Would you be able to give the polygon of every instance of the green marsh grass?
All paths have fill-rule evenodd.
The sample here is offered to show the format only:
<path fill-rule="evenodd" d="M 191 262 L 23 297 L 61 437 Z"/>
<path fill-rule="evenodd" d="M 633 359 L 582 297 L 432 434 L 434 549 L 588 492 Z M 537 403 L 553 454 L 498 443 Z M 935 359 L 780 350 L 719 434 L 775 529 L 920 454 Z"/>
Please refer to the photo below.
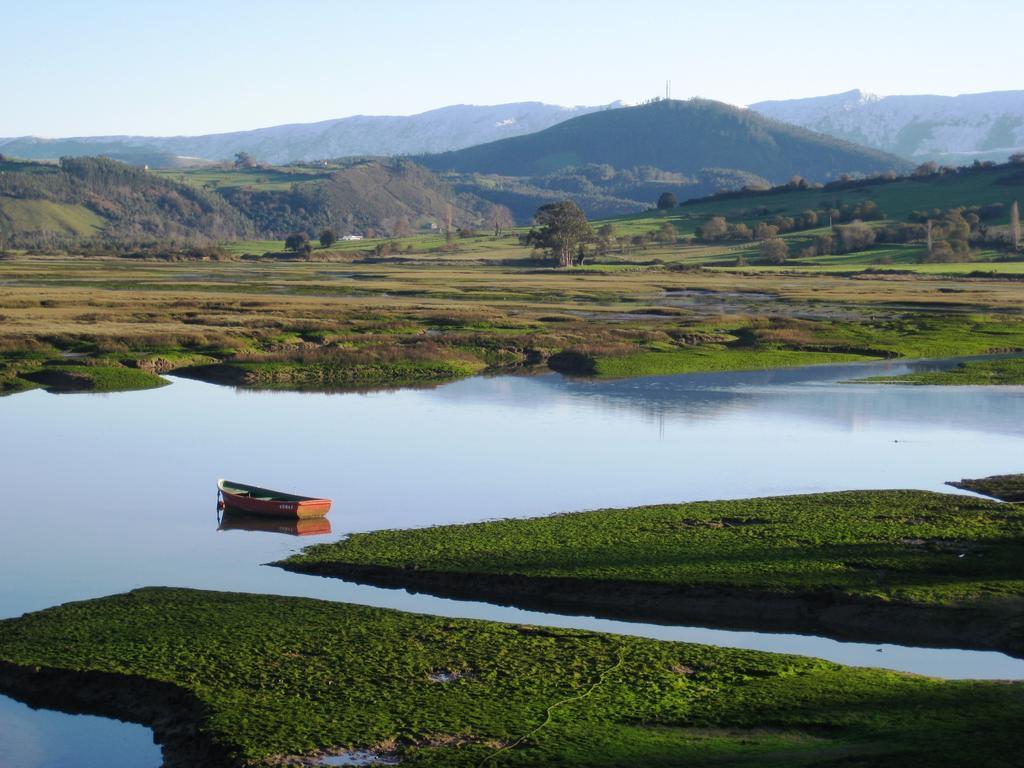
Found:
<path fill-rule="evenodd" d="M 312 546 L 282 563 L 294 571 L 336 564 L 425 570 L 464 574 L 516 574 L 525 576 L 618 581 L 791 594 L 831 592 L 854 598 L 873 598 L 923 605 L 944 605 L 966 600 L 1020 600 L 1024 595 L 1024 509 L 969 497 L 918 491 L 853 491 L 845 492 L 600 510 L 527 519 L 511 519 L 466 525 L 356 533 L 339 542 Z"/>
<path fill-rule="evenodd" d="M 873 377 L 858 380 L 858 383 L 883 383 L 921 385 L 965 386 L 1024 385 L 1024 359 L 1013 359 L 964 362 L 955 368 L 944 371 L 916 372 L 890 377 Z"/>
<path fill-rule="evenodd" d="M 786 767 L 797 765 L 946 766 L 1013 766 L 1021 743 L 1017 726 L 1024 715 L 1024 688 L 1019 684 L 945 681 L 877 670 L 848 668 L 814 659 L 585 632 L 416 615 L 367 607 L 296 598 L 152 588 L 64 606 L 0 622 L 0 683 L 11 669 L 65 670 L 64 675 L 96 673 L 154 680 L 175 686 L 201 706 L 163 714 L 173 718 L 199 717 L 199 733 L 226 753 L 224 767 L 282 765 L 282 757 L 358 748 L 397 753 L 407 766 L 622 766 L 629 765 Z M 129 698 L 119 704 L 122 716 L 133 718 L 145 709 Z M 50 694 L 60 700 L 59 684 Z"/>

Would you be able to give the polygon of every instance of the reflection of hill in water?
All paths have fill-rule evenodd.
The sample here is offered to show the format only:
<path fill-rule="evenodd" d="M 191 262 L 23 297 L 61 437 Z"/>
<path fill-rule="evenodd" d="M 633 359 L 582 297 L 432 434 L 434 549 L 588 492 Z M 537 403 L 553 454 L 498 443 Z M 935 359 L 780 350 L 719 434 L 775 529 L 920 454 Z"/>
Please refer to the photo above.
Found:
<path fill-rule="evenodd" d="M 779 416 L 830 423 L 853 431 L 871 422 L 908 423 L 939 428 L 977 429 L 1011 435 L 1024 434 L 1024 390 L 1014 387 L 945 387 L 842 383 L 859 377 L 902 374 L 912 371 L 950 369 L 960 361 L 943 361 L 885 362 L 764 371 L 682 375 L 611 381 L 572 379 L 554 375 L 526 378 L 473 379 L 440 389 L 436 395 L 466 402 L 500 400 L 505 405 L 529 408 L 561 399 L 579 409 L 582 403 L 604 412 L 640 413 L 649 421 L 709 421 L 753 411 L 762 417 Z"/>

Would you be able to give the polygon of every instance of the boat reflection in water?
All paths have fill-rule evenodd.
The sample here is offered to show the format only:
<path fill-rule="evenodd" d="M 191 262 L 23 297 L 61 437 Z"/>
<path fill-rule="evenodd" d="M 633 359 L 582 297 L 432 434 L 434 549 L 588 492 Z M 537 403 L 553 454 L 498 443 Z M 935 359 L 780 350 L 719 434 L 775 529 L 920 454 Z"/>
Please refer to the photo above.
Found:
<path fill-rule="evenodd" d="M 218 530 L 223 531 L 237 530 L 254 531 L 300 536 L 326 535 L 332 532 L 330 521 L 326 517 L 299 519 L 279 518 L 247 514 L 228 509 L 219 513 Z"/>

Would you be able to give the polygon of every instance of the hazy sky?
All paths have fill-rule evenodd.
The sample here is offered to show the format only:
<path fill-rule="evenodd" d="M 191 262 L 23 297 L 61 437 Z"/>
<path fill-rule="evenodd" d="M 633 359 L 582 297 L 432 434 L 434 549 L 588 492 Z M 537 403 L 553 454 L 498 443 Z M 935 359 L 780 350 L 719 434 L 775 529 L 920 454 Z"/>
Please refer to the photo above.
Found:
<path fill-rule="evenodd" d="M 931 0 L 863 0 L 845 4 L 807 0 L 665 0 L 661 2 L 525 0 L 502 2 L 450 0 L 291 0 L 285 3 L 262 0 L 0 0 L 0 29 L 3 37 L 0 136 L 209 133 L 362 114 L 410 114 L 454 103 L 488 104 L 532 100 L 563 104 L 602 104 L 618 99 L 636 101 L 663 93 L 666 78 L 676 99 L 697 95 L 739 104 L 833 93 L 858 87 L 881 94 L 926 93 L 948 94 L 1024 88 L 1024 72 L 1015 34 L 1024 24 L 1022 0 L 979 0 L 954 7 Z"/>

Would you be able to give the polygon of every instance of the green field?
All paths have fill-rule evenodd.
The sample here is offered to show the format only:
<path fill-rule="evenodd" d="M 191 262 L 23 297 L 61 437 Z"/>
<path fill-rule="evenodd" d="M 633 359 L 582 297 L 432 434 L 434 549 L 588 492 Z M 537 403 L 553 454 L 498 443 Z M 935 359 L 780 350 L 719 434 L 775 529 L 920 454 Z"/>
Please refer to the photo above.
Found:
<path fill-rule="evenodd" d="M 322 179 L 329 176 L 330 171 L 298 166 L 294 167 L 250 168 L 222 168 L 218 167 L 176 170 L 153 170 L 151 173 L 170 180 L 198 187 L 210 189 L 237 187 L 248 187 L 263 191 L 291 189 L 292 184 Z"/>
<path fill-rule="evenodd" d="M 917 210 L 945 209 L 962 206 L 982 206 L 994 203 L 1002 203 L 1007 206 L 1004 217 L 994 223 L 1006 224 L 1010 202 L 1024 200 L 1024 177 L 1020 173 L 1024 166 L 1001 165 L 990 169 L 978 169 L 962 174 L 901 179 L 888 182 L 870 182 L 845 189 L 782 190 L 777 192 L 745 195 L 723 199 L 708 198 L 685 202 L 677 208 L 666 211 L 654 211 L 614 219 L 626 233 L 632 234 L 651 229 L 653 223 L 671 222 L 680 233 L 692 234 L 698 225 L 712 216 L 724 216 L 730 221 L 743 221 L 749 223 L 779 215 L 795 216 L 809 209 L 819 209 L 836 201 L 853 205 L 873 199 L 889 219 L 905 221 L 911 212 Z M 754 213 L 755 209 L 767 208 L 767 212 Z"/>
<path fill-rule="evenodd" d="M 893 274 L 910 273 L 935 276 L 994 277 L 1024 275 L 1024 261 L 996 261 L 992 252 L 980 251 L 977 258 L 971 261 L 944 263 L 921 263 L 926 253 L 923 247 L 912 245 L 887 245 L 855 253 L 788 259 L 785 265 L 775 266 L 757 264 L 740 267 L 711 263 L 711 267 L 756 272 L 771 272 L 839 274 L 863 274 L 866 270 L 883 274 L 887 272 Z"/>
<path fill-rule="evenodd" d="M 37 199 L 18 199 L 7 197 L 0 197 L 0 225 L 6 219 L 9 227 L 24 230 L 53 232 L 58 234 L 85 237 L 93 236 L 100 232 L 107 223 L 104 219 L 82 205 L 75 205 Z"/>
<path fill-rule="evenodd" d="M 363 259 L 377 259 L 428 264 L 451 261 L 501 261 L 522 262 L 530 257 L 530 251 L 519 245 L 516 232 L 505 232 L 499 236 L 483 231 L 472 237 L 456 237 L 449 241 L 442 232 L 430 231 L 398 238 L 384 237 L 369 237 L 351 241 L 339 240 L 328 247 L 322 247 L 315 238 L 311 242 L 314 249 L 310 257 L 314 260 Z M 289 259 L 283 240 L 249 240 L 226 243 L 221 247 L 234 256 L 261 256 L 274 253 Z M 389 252 L 378 257 L 375 251 L 380 246 L 386 246 Z"/>
<path fill-rule="evenodd" d="M 112 597 L 61 606 L 0 623 L 0 687 L 58 706 L 88 711 L 101 705 L 106 713 L 158 725 L 176 758 L 211 767 L 300 764 L 283 756 L 343 754 L 354 748 L 398 757 L 408 766 L 561 766 L 565 768 L 626 765 L 783 767 L 798 766 L 1010 766 L 1017 763 L 1018 725 L 1024 714 L 1024 688 L 1019 684 L 944 681 L 877 670 L 848 668 L 814 659 L 565 630 L 425 616 L 307 599 L 152 588 Z"/>

